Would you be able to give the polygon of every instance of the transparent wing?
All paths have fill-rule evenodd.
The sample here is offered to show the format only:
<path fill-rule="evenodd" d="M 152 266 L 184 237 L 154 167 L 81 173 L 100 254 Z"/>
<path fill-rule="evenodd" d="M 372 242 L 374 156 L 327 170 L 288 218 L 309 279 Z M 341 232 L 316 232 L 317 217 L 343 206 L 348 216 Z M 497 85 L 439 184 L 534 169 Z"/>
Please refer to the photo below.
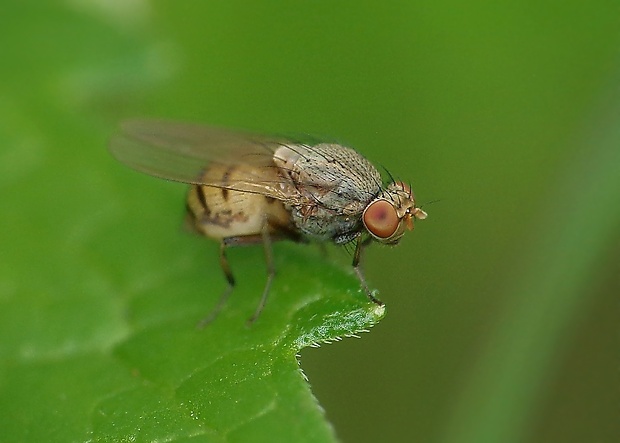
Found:
<path fill-rule="evenodd" d="M 273 161 L 274 150 L 291 142 L 282 139 L 272 138 L 201 125 L 161 120 L 131 120 L 123 123 L 120 132 L 112 137 L 109 148 L 114 157 L 123 163 L 137 170 L 163 179 L 263 194 L 282 200 L 288 200 L 291 196 L 285 192 L 291 186 L 282 186 L 285 179 L 279 172 Z M 230 178 L 223 174 L 204 174 L 206 166 L 218 168 L 239 166 Z"/>

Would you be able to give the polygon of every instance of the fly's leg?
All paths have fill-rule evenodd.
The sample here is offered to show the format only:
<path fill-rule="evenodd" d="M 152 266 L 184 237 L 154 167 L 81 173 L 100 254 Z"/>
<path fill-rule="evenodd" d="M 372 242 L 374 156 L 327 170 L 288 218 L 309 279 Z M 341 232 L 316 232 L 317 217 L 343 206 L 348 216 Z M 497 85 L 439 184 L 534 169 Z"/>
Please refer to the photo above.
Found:
<path fill-rule="evenodd" d="M 263 226 L 261 234 L 263 244 L 267 269 L 267 280 L 259 303 L 254 314 L 248 319 L 247 324 L 249 326 L 255 322 L 261 313 L 266 303 L 275 274 L 275 268 L 273 259 L 272 244 L 269 232 L 269 226 L 267 222 Z"/>
<path fill-rule="evenodd" d="M 198 324 L 198 328 L 203 328 L 215 319 L 226 304 L 228 299 L 234 288 L 235 284 L 235 280 L 230 268 L 226 254 L 226 248 L 227 246 L 225 240 L 222 240 L 220 244 L 220 266 L 227 280 L 228 286 L 222 294 L 215 308 L 210 312 L 208 316 L 201 320 Z"/>
<path fill-rule="evenodd" d="M 274 227 L 266 220 L 260 234 L 235 237 L 227 237 L 223 239 L 220 244 L 220 265 L 227 280 L 228 286 L 221 296 L 216 306 L 211 313 L 198 324 L 198 328 L 203 328 L 214 320 L 225 305 L 235 286 L 235 280 L 230 268 L 226 254 L 226 248 L 233 246 L 242 246 L 253 245 L 259 243 L 263 243 L 267 268 L 267 280 L 258 306 L 254 314 L 248 319 L 247 324 L 250 325 L 256 321 L 265 306 L 275 273 L 275 269 L 272 250 L 272 237 L 269 229 Z M 276 230 L 275 238 L 293 238 L 284 231 L 281 233 Z"/>
<path fill-rule="evenodd" d="M 367 283 L 362 271 L 360 267 L 360 262 L 361 254 L 363 247 L 367 244 L 370 239 L 362 240 L 361 237 L 358 237 L 354 254 L 352 266 L 367 296 L 371 301 L 380 306 L 384 306 L 384 303 L 375 297 L 370 290 Z"/>

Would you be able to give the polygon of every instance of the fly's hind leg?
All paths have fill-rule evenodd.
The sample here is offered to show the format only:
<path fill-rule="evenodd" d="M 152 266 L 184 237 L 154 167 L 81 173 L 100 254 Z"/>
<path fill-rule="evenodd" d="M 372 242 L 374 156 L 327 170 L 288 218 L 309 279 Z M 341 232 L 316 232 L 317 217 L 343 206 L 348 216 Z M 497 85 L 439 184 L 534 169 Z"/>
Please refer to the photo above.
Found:
<path fill-rule="evenodd" d="M 227 246 L 226 239 L 223 239 L 220 244 L 220 266 L 227 280 L 228 286 L 222 294 L 215 308 L 210 312 L 208 316 L 201 320 L 198 325 L 198 328 L 203 328 L 215 319 L 226 304 L 228 299 L 234 288 L 235 284 L 235 279 L 231 271 L 226 254 L 226 248 Z"/>

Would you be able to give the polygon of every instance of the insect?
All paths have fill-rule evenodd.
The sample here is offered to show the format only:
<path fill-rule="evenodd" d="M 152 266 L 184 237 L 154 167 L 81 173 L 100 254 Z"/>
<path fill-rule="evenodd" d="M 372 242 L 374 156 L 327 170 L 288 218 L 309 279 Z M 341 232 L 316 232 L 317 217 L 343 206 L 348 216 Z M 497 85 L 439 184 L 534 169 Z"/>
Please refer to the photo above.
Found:
<path fill-rule="evenodd" d="M 351 148 L 331 143 L 308 144 L 279 138 L 273 138 L 193 124 L 148 119 L 127 121 L 121 127 L 121 131 L 111 139 L 110 150 L 117 159 L 135 169 L 160 178 L 191 184 L 186 201 L 188 214 L 195 231 L 220 241 L 220 264 L 228 284 L 213 312 L 200 323 L 206 324 L 213 320 L 225 304 L 236 283 L 226 255 L 227 247 L 263 243 L 267 265 L 267 278 L 260 302 L 249 322 L 255 321 L 265 305 L 275 273 L 272 254 L 272 240 L 288 239 L 301 242 L 330 242 L 339 245 L 355 242 L 352 266 L 367 297 L 378 305 L 384 305 L 372 293 L 360 268 L 361 251 L 372 241 L 390 245 L 397 244 L 407 229 L 412 231 L 414 219 L 424 219 L 428 216 L 415 202 L 414 194 L 408 184 L 393 180 L 384 186 L 379 172 L 368 160 Z"/>

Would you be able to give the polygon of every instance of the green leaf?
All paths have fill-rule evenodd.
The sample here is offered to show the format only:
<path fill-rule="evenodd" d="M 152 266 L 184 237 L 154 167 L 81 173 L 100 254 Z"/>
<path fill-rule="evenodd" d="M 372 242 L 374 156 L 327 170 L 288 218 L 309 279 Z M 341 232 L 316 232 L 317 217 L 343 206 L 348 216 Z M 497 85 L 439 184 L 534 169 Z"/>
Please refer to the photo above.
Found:
<path fill-rule="evenodd" d="M 245 282 L 235 291 L 230 304 L 215 321 L 203 330 L 196 330 L 197 310 L 188 307 L 201 305 L 200 299 L 210 292 L 195 286 L 183 295 L 165 289 L 156 302 L 168 316 L 160 321 L 149 320 L 114 350 L 114 355 L 149 383 L 105 403 L 101 410 L 133 417 L 127 425 L 151 428 L 158 423 L 171 423 L 162 430 L 176 437 L 179 429 L 188 427 L 182 422 L 190 417 L 194 420 L 192 433 L 209 433 L 232 440 L 246 441 L 251 437 L 266 441 L 331 441 L 332 437 L 299 370 L 295 355 L 302 347 L 356 333 L 373 325 L 383 314 L 383 310 L 367 302 L 356 286 L 356 282 L 337 269 L 324 264 L 316 254 L 305 253 L 299 247 L 277 247 L 280 272 L 264 312 L 251 327 L 246 327 L 246 320 L 253 311 L 261 289 L 264 270 L 258 267 L 243 274 Z M 162 418 L 157 412 L 163 398 L 181 412 Z M 251 267 L 262 259 L 260 251 L 244 250 L 244 265 Z M 118 436 L 115 422 L 107 420 L 104 426 L 95 426 L 104 435 Z M 145 403 L 144 397 L 152 400 L 152 409 L 123 409 L 122 404 Z M 207 284 L 222 277 L 203 278 L 212 273 L 194 278 Z M 138 297 L 140 309 L 146 312 L 148 303 Z M 141 425 L 140 417 L 149 417 L 154 421 Z"/>
<path fill-rule="evenodd" d="M 57 171 L 63 160 L 49 151 L 49 167 L 39 173 L 38 180 L 20 182 L 20 191 L 3 194 L 4 201 L 18 210 L 9 215 L 10 231 L 24 234 L 3 237 L 2 242 L 12 253 L 2 272 L 2 294 L 0 314 L 0 348 L 1 364 L 0 427 L 9 441 L 139 441 L 245 441 L 333 441 L 333 434 L 299 369 L 296 354 L 305 346 L 353 335 L 373 326 L 385 312 L 367 300 L 355 278 L 343 267 L 332 265 L 317 251 L 303 245 L 275 244 L 278 273 L 262 316 L 250 327 L 245 326 L 259 299 L 265 279 L 261 247 L 232 250 L 229 255 L 240 281 L 225 309 L 215 321 L 202 330 L 195 326 L 212 308 L 225 286 L 214 245 L 174 227 L 182 218 L 182 192 L 145 201 L 138 196 L 160 186 L 156 180 L 147 180 L 127 192 L 112 192 L 115 168 L 132 175 L 120 165 L 102 162 L 111 174 L 94 189 L 78 177 L 80 167 L 59 178 Z M 55 199 L 63 194 L 60 214 L 44 202 Z M 29 207 L 20 204 L 20 200 L 43 202 Z M 111 209 L 126 204 L 126 211 Z M 174 191 L 178 185 L 164 184 Z M 161 212 L 158 226 L 155 212 Z"/>
<path fill-rule="evenodd" d="M 134 206 L 132 212 L 110 217 L 103 228 L 92 225 L 94 208 L 79 180 L 74 191 L 64 195 L 73 206 L 51 225 L 43 207 L 15 212 L 12 216 L 14 225 L 25 225 L 36 219 L 28 235 L 3 238 L 3 244 L 31 256 L 21 260 L 18 253 L 10 258 L 11 273 L 2 272 L 3 293 L 0 311 L 2 378 L 0 429 L 12 441 L 179 441 L 200 437 L 199 441 L 333 441 L 333 434 L 299 369 L 296 354 L 305 346 L 353 335 L 371 327 L 383 316 L 384 311 L 368 301 L 355 278 L 343 268 L 329 264 L 318 252 L 302 245 L 275 244 L 278 274 L 263 314 L 250 328 L 245 323 L 257 304 L 265 278 L 261 247 L 230 251 L 240 281 L 228 305 L 215 321 L 202 330 L 196 327 L 198 321 L 212 309 L 224 285 L 214 248 L 207 248 L 207 242 L 174 229 L 173 220 L 180 220 L 181 200 L 176 211 L 163 205 L 161 218 L 165 227 L 148 226 L 152 235 L 141 234 L 143 220 L 152 218 L 144 202 L 131 191 L 123 196 L 98 189 L 96 198 Z M 8 203 L 18 205 L 18 199 L 53 199 L 55 194 L 32 181 L 20 194 L 7 194 Z M 39 175 L 43 183 L 54 179 L 55 172 Z M 158 186 L 155 180 L 144 183 L 140 190 Z M 150 210 L 158 210 L 158 199 L 152 199 Z M 66 229 L 59 228 L 66 216 Z"/>
<path fill-rule="evenodd" d="M 274 244 L 277 274 L 264 312 L 250 328 L 245 324 L 258 303 L 266 277 L 262 247 L 231 250 L 229 256 L 238 284 L 227 306 L 213 323 L 200 330 L 195 325 L 211 311 L 225 286 L 215 243 L 182 231 L 184 186 L 142 176 L 113 161 L 104 147 L 117 118 L 101 123 L 111 104 L 122 103 L 117 86 L 134 90 L 132 78 L 148 84 L 160 82 L 165 68 L 154 70 L 146 48 L 126 37 L 119 37 L 97 14 L 43 5 L 35 13 L 18 4 L 7 7 L 14 20 L 4 31 L 11 43 L 4 61 L 9 68 L 0 85 L 2 125 L 0 132 L 0 196 L 2 203 L 0 290 L 0 441 L 21 442 L 116 441 L 209 441 L 332 442 L 335 438 L 300 369 L 296 354 L 304 347 L 335 340 L 367 330 L 383 317 L 385 311 L 368 301 L 348 266 L 308 245 Z M 28 31 L 49 32 L 62 22 L 62 32 L 47 42 L 45 50 L 32 45 Z"/>

